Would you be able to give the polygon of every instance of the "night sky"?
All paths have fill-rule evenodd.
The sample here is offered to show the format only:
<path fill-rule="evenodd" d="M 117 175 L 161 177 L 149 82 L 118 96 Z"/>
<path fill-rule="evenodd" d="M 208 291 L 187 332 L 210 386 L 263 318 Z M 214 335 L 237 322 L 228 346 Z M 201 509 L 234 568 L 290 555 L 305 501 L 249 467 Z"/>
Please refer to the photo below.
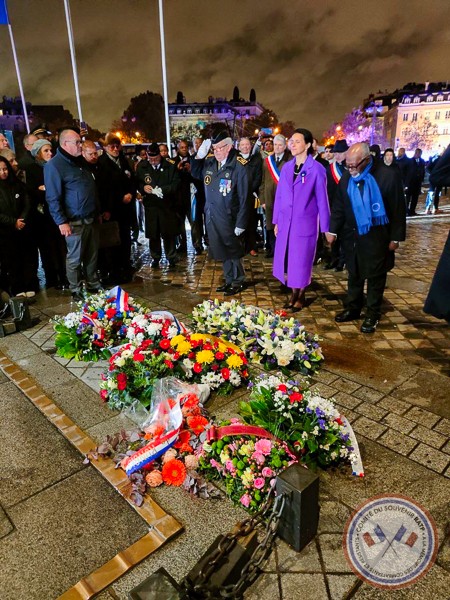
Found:
<path fill-rule="evenodd" d="M 258 101 L 275 111 L 281 120 L 293 120 L 297 126 L 310 128 L 318 137 L 334 121 L 341 118 L 371 92 L 392 90 L 410 81 L 440 81 L 450 79 L 450 0 L 377 0 L 305 1 L 183 0 L 166 0 L 164 4 L 169 101 L 175 101 L 177 91 L 181 90 L 188 101 L 205 101 L 209 95 L 230 98 L 235 84 L 239 87 L 241 96 L 247 99 L 251 88 L 255 88 Z M 158 0 L 70 0 L 76 47 L 83 116 L 91 126 L 106 130 L 127 106 L 131 97 L 146 90 L 162 93 L 158 11 Z M 16 44 L 26 99 L 36 104 L 64 104 L 76 117 L 76 109 L 63 0 L 9 0 L 8 7 Z M 7 28 L 0 25 L 0 95 L 19 95 Z"/>

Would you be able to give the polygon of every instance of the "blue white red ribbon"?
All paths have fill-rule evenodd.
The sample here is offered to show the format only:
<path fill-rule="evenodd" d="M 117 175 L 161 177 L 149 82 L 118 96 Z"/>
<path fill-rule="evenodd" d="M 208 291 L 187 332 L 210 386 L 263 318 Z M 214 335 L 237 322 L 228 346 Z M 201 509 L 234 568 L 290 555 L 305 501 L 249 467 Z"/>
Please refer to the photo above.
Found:
<path fill-rule="evenodd" d="M 270 155 L 266 157 L 266 163 L 270 174 L 275 184 L 278 184 L 280 177 L 280 171 L 277 166 L 276 163 L 275 157 L 274 155 Z"/>
<path fill-rule="evenodd" d="M 131 455 L 122 460 L 121 465 L 128 476 L 148 464 L 161 457 L 177 440 L 182 423 L 183 418 L 179 399 L 177 399 L 173 407 L 168 409 L 166 402 L 161 402 L 158 406 L 152 420 L 152 425 L 160 425 L 164 427 L 165 423 L 170 422 L 172 427 L 163 434 L 155 437 L 151 442 Z"/>
<path fill-rule="evenodd" d="M 344 427 L 345 431 L 348 435 L 353 449 L 352 453 L 353 457 L 351 461 L 352 469 L 352 474 L 359 477 L 364 477 L 364 469 L 358 443 L 354 432 L 348 420 L 344 415 L 340 415 L 340 419 L 342 420 Z"/>
<path fill-rule="evenodd" d="M 177 329 L 177 334 L 181 334 L 180 333 L 184 334 L 188 331 L 187 330 L 186 326 L 175 317 L 171 312 L 167 311 L 153 311 L 152 310 L 151 315 L 156 315 L 160 316 L 165 319 L 167 319 L 174 323 Z"/>

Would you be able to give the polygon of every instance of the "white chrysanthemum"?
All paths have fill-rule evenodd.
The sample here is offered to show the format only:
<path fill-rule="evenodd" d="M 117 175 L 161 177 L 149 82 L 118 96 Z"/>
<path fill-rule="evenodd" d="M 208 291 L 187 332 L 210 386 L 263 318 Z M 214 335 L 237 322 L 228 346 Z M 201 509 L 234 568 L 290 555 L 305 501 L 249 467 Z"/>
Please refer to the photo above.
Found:
<path fill-rule="evenodd" d="M 238 387 L 241 383 L 241 379 L 240 375 L 236 372 L 231 370 L 229 380 L 232 385 L 236 387 Z"/>
<path fill-rule="evenodd" d="M 112 379 L 108 379 L 107 383 L 107 387 L 111 390 L 113 390 L 117 389 L 117 383 Z"/>
<path fill-rule="evenodd" d="M 192 369 L 194 365 L 193 361 L 188 358 L 184 358 L 182 362 L 183 366 L 187 368 L 188 369 Z"/>

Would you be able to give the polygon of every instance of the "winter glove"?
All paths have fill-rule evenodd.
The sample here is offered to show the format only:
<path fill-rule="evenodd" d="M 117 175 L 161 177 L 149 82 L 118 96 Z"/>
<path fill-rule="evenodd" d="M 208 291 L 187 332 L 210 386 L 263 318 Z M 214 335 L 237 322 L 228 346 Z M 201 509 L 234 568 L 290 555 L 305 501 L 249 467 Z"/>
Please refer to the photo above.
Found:
<path fill-rule="evenodd" d="M 244 232 L 246 230 L 238 227 L 235 227 L 234 232 L 235 235 L 238 236 L 242 235 Z"/>
<path fill-rule="evenodd" d="M 206 157 L 210 149 L 212 142 L 210 139 L 206 139 L 208 140 L 204 140 L 198 150 L 196 157 L 196 159 L 202 159 Z"/>

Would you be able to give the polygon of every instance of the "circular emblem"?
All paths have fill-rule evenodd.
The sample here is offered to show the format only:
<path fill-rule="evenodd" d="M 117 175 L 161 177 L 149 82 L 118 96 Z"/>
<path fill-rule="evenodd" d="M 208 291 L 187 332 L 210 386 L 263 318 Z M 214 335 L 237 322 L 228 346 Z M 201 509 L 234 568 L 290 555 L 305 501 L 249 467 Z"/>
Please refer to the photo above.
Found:
<path fill-rule="evenodd" d="M 152 179 L 150 175 L 146 174 L 144 178 L 144 183 L 147 184 L 147 185 L 151 183 Z"/>
<path fill-rule="evenodd" d="M 438 549 L 437 531 L 434 521 L 426 510 L 410 498 L 398 495 L 391 496 L 381 495 L 369 499 L 354 512 L 346 524 L 344 531 L 343 542 L 344 551 L 351 568 L 358 577 L 375 587 L 392 590 L 409 586 L 425 575 L 434 563 Z"/>
<path fill-rule="evenodd" d="M 373 213 L 374 212 L 378 212 L 380 209 L 380 204 L 378 203 L 374 203 L 372 206 Z"/>
<path fill-rule="evenodd" d="M 206 175 L 204 179 L 204 181 L 205 185 L 209 185 L 211 182 L 211 177 L 210 175 Z"/>

